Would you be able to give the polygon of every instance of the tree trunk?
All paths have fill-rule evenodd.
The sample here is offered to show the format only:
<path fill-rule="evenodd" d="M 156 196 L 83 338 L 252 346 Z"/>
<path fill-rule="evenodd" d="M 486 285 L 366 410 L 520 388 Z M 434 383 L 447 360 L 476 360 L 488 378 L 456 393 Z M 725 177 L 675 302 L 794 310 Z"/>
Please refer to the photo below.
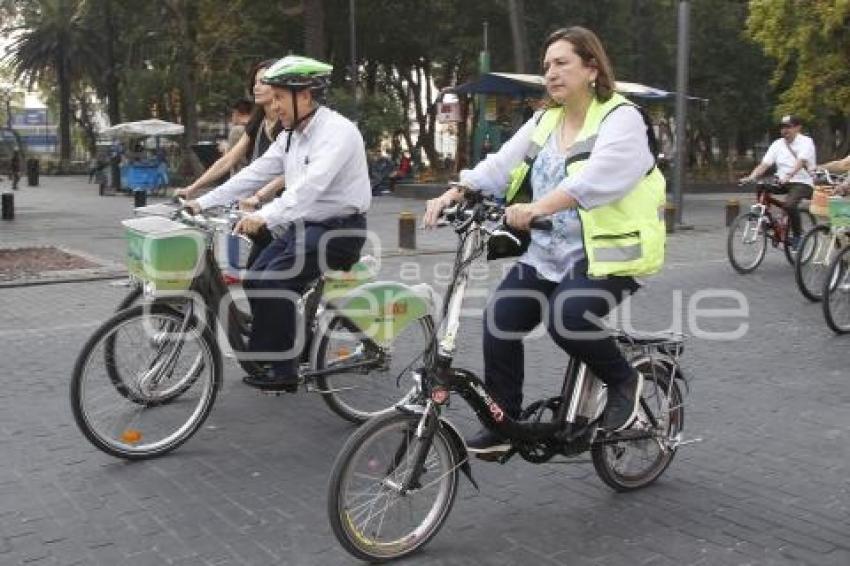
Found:
<path fill-rule="evenodd" d="M 197 0 L 165 0 L 174 17 L 173 21 L 177 51 L 177 66 L 179 70 L 180 110 L 184 127 L 183 148 L 184 158 L 189 160 L 195 175 L 202 170 L 201 166 L 190 147 L 198 141 L 197 88 L 197 67 L 195 59 L 197 8 Z"/>
<path fill-rule="evenodd" d="M 456 163 L 456 169 L 455 173 L 457 173 L 468 165 L 469 161 L 468 154 L 469 150 L 468 137 L 468 123 L 470 100 L 469 95 L 461 95 L 459 100 L 460 108 L 460 120 L 457 125 L 457 143 L 455 163 Z"/>
<path fill-rule="evenodd" d="M 325 58 L 325 17 L 323 0 L 302 0 L 304 24 L 304 40 L 305 54 L 310 57 L 322 60 Z"/>
<path fill-rule="evenodd" d="M 81 92 L 77 98 L 77 105 L 78 111 L 75 115 L 75 120 L 83 131 L 89 156 L 93 158 L 96 157 L 96 143 L 97 135 L 96 128 L 93 122 L 91 109 L 85 92 Z"/>
<path fill-rule="evenodd" d="M 527 39 L 523 0 L 508 0 L 512 38 L 515 72 L 520 73 L 528 73 Z"/>
<path fill-rule="evenodd" d="M 113 21 L 112 10 L 112 0 L 103 0 L 104 33 L 106 38 L 105 45 L 107 111 L 111 126 L 121 122 L 120 115 L 119 84 L 117 73 L 115 56 L 114 51 L 114 31 L 115 25 Z"/>
<path fill-rule="evenodd" d="M 57 75 L 60 99 L 60 113 L 59 120 L 60 134 L 59 138 L 60 152 L 60 172 L 62 172 L 70 159 L 71 153 L 70 128 L 71 114 L 70 110 L 71 102 L 71 89 L 70 78 L 64 55 L 60 50 L 57 63 Z"/>

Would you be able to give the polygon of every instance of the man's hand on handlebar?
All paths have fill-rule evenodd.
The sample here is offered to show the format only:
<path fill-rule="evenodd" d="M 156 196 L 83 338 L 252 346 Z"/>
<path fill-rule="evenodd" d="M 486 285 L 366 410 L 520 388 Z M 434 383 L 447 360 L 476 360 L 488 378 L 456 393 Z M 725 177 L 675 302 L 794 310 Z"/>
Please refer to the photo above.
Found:
<path fill-rule="evenodd" d="M 250 212 L 256 211 L 261 205 L 260 198 L 256 195 L 252 195 L 252 196 L 239 200 L 239 205 L 238 203 L 239 210 Z"/>
<path fill-rule="evenodd" d="M 250 215 L 244 217 L 238 221 L 233 230 L 234 234 L 254 235 L 258 233 L 260 229 L 266 225 L 266 221 L 261 217 L 257 215 Z"/>

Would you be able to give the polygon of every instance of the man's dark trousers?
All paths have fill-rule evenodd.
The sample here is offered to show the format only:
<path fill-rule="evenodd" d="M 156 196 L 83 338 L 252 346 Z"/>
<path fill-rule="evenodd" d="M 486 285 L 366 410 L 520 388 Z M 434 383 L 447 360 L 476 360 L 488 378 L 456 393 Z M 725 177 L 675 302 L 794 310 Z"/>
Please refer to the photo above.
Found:
<path fill-rule="evenodd" d="M 297 375 L 297 366 L 300 353 L 292 351 L 296 342 L 298 297 L 321 275 L 323 269 L 347 269 L 358 260 L 365 240 L 366 219 L 364 215 L 353 215 L 315 223 L 293 224 L 279 237 L 275 238 L 256 260 L 244 282 L 253 315 L 249 349 L 253 353 L 271 353 L 273 358 L 279 358 L 281 353 L 290 352 L 286 359 L 271 360 L 272 373 L 276 376 L 289 377 Z M 272 296 L 251 296 L 254 290 Z M 334 230 L 344 230 L 335 236 Z"/>
<path fill-rule="evenodd" d="M 801 217 L 799 209 L 799 204 L 802 199 L 812 199 L 813 188 L 807 184 L 794 182 L 786 185 L 789 190 L 788 195 L 784 202 L 784 207 L 789 215 L 792 234 L 795 236 L 801 236 Z"/>

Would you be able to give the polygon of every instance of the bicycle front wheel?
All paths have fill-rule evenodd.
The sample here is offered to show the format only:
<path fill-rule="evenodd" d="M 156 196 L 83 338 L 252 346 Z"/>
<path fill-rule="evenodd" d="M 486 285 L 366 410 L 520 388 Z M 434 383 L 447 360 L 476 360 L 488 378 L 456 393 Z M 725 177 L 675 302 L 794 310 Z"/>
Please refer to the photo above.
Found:
<path fill-rule="evenodd" d="M 316 382 L 327 405 L 336 413 L 345 419 L 358 424 L 378 415 L 393 411 L 396 404 L 409 394 L 414 385 L 411 380 L 411 369 L 425 364 L 425 358 L 432 349 L 434 326 L 431 316 L 427 315 L 411 323 L 388 345 L 379 345 L 370 340 L 343 316 L 333 315 L 327 323 L 320 323 L 318 334 L 315 338 L 317 346 L 311 360 L 311 366 L 315 371 L 331 370 L 335 372 L 316 377 Z M 350 370 L 342 370 L 347 366 L 351 366 Z"/>
<path fill-rule="evenodd" d="M 745 274 L 754 271 L 764 259 L 767 247 L 767 235 L 758 215 L 748 212 L 738 215 L 730 227 L 727 238 L 727 252 L 731 265 L 738 273 Z"/>
<path fill-rule="evenodd" d="M 160 303 L 133 307 L 117 313 L 98 328 L 84 346 L 74 366 L 70 390 L 72 410 L 77 425 L 89 441 L 96 447 L 110 455 L 128 459 L 145 459 L 162 455 L 178 447 L 197 431 L 209 414 L 220 386 L 222 373 L 220 353 L 208 328 L 201 329 L 193 320 L 185 331 L 180 331 L 185 314 Z"/>
<path fill-rule="evenodd" d="M 839 253 L 830 266 L 824 281 L 823 294 L 823 311 L 827 324 L 835 333 L 842 334 L 850 332 L 850 247 L 846 247 Z"/>
<path fill-rule="evenodd" d="M 814 227 L 802 238 L 795 260 L 795 280 L 800 291 L 808 300 L 816 302 L 821 300 L 824 281 L 828 267 L 828 263 L 834 240 L 829 226 L 821 224 Z"/>
<path fill-rule="evenodd" d="M 382 561 L 406 556 L 425 545 L 439 530 L 449 514 L 457 493 L 459 457 L 449 435 L 442 426 L 438 426 L 425 459 L 423 471 L 415 488 L 405 492 L 400 489 L 411 472 L 414 454 L 420 442 L 415 433 L 421 416 L 394 411 L 371 420 L 360 428 L 346 443 L 334 463 L 329 485 L 328 512 L 334 534 L 343 547 L 356 558 L 369 561 Z"/>
<path fill-rule="evenodd" d="M 627 431 L 646 432 L 648 437 L 637 439 L 626 439 L 613 443 L 598 443 L 593 445 L 591 451 L 593 465 L 600 479 L 616 491 L 624 492 L 644 487 L 654 482 L 667 468 L 675 456 L 676 450 L 674 443 L 683 428 L 684 422 L 683 397 L 672 368 L 658 360 L 647 357 L 634 364 L 635 368 L 643 374 L 644 383 L 641 395 L 641 406 L 636 423 Z"/>

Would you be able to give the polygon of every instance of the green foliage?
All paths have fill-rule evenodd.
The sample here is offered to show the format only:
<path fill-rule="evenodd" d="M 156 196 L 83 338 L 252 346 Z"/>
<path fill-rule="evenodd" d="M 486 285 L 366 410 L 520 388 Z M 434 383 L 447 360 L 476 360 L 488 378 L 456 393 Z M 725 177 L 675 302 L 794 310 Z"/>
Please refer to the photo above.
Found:
<path fill-rule="evenodd" d="M 835 115 L 846 116 L 850 103 L 850 67 L 846 64 L 850 56 L 850 3 L 846 0 L 810 0 L 805 2 L 789 0 L 751 0 L 747 28 L 750 35 L 776 63 L 772 81 L 780 92 L 779 103 L 774 112 L 775 116 L 790 112 L 798 113 L 808 120 L 822 120 Z"/>
<path fill-rule="evenodd" d="M 351 92 L 338 88 L 330 91 L 328 98 L 328 105 L 352 120 L 357 122 L 367 148 L 377 148 L 383 137 L 405 127 L 404 118 L 397 100 L 390 95 L 378 93 L 374 94 L 368 94 L 356 104 Z"/>

